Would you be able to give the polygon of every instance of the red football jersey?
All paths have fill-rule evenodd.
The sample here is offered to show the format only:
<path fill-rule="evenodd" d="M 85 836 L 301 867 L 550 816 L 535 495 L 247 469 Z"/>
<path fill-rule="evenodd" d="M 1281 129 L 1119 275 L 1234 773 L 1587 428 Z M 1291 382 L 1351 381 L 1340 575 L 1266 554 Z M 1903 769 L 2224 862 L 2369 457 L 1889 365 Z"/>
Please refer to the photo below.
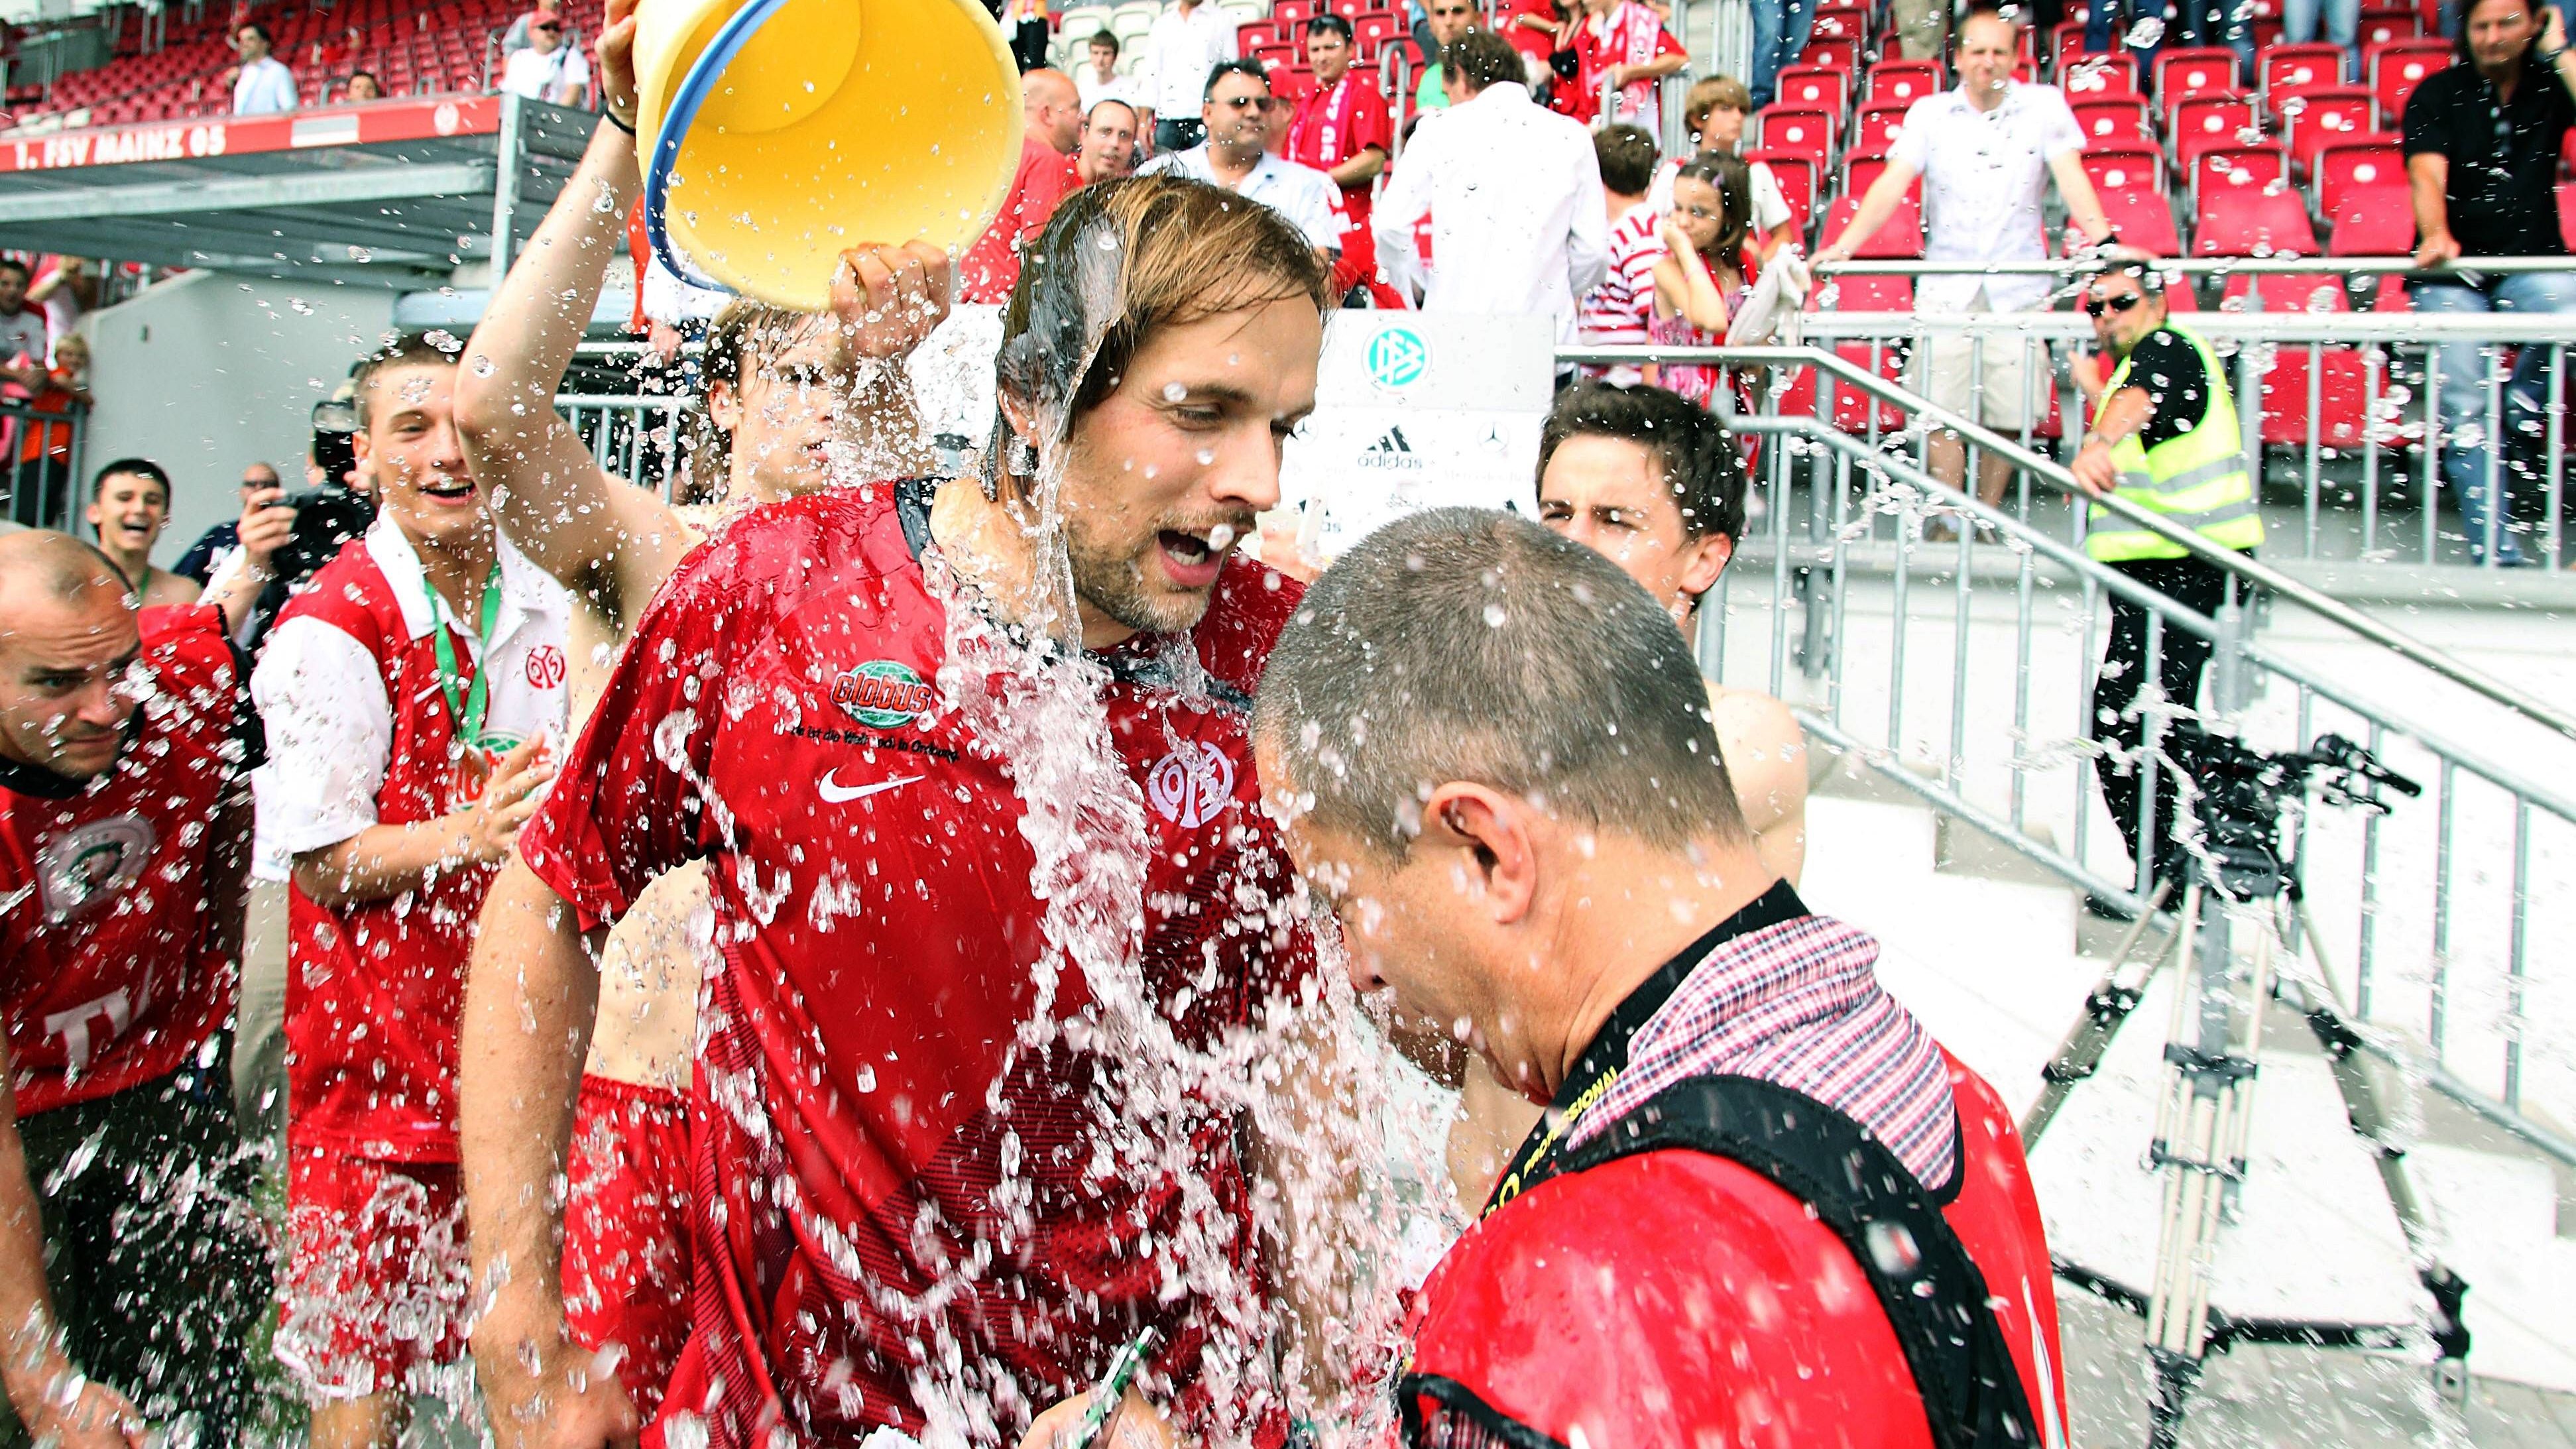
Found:
<path fill-rule="evenodd" d="M 236 968 L 212 943 L 207 867 L 218 810 L 257 762 L 258 735 L 243 676 L 217 609 L 149 609 L 140 614 L 140 670 L 149 683 L 128 742 L 111 771 L 68 798 L 48 798 L 0 786 L 0 1008 L 4 1008 L 16 1111 L 25 1116 L 126 1090 L 175 1070 L 227 1021 L 235 998 Z"/>
<path fill-rule="evenodd" d="M 1037 241 L 1066 195 L 1078 187 L 1078 176 L 1067 167 L 1068 158 L 1034 137 L 1023 136 L 1023 151 L 1006 204 L 988 231 L 969 248 L 959 262 L 959 301 L 980 304 L 1007 303 L 1021 273 L 1024 248 Z"/>
<path fill-rule="evenodd" d="M 1355 72 L 1329 88 L 1318 88 L 1297 99 L 1287 146 L 1288 159 L 1327 173 L 1373 146 L 1383 154 L 1391 149 L 1390 122 L 1387 104 L 1371 84 L 1364 84 Z M 1344 241 L 1346 256 L 1355 245 L 1364 256 L 1374 247 L 1367 234 L 1374 180 L 1339 190 L 1349 233 L 1359 233 L 1357 241 Z"/>
<path fill-rule="evenodd" d="M 1928 1449 L 1932 1438 L 1911 1369 L 1872 1288 L 1842 1240 L 1789 1192 L 1746 1165 L 1694 1150 L 1648 1152 L 1545 1181 L 1486 1218 L 1455 1245 L 1423 1288 L 1415 1313 L 1413 1372 L 1456 1379 L 1497 1410 L 1562 1442 L 1682 1449 L 1713 1442 L 1782 1446 L 1827 1443 L 1858 1449 Z M 2064 1449 L 2066 1417 L 2051 1264 L 2026 1160 L 2012 1118 L 1987 1083 L 1953 1061 L 1949 1067 L 1960 1154 L 1954 1181 L 1932 1196 L 1978 1266 L 2043 1439 L 2034 1449 Z"/>
<path fill-rule="evenodd" d="M 753 512 L 691 555 L 655 597 L 520 851 L 590 925 L 621 913 L 655 874 L 687 860 L 711 857 L 721 963 L 707 978 L 693 1099 L 695 1326 L 661 1416 L 703 1413 L 712 1445 L 751 1445 L 780 1422 L 798 1442 L 854 1442 L 875 1423 L 922 1433 L 926 1400 L 1007 1420 L 1090 1384 L 1140 1323 L 1164 1330 L 1157 1366 L 1190 1385 L 1213 1334 L 1239 1345 L 1264 1333 L 1255 1300 L 1210 1301 L 1176 1275 L 1175 1239 L 1215 1255 L 1227 1277 L 1258 1293 L 1257 1247 L 1231 1111 L 1200 1103 L 1174 1155 L 1188 1179 L 1101 1159 L 1090 1100 L 1114 1064 L 1077 1045 L 1018 1046 L 1035 1006 L 1044 919 L 1013 779 L 934 684 L 946 657 L 946 612 L 923 575 L 888 486 L 818 493 Z M 1143 639 L 1106 654 L 1108 722 L 1150 832 L 1142 957 L 1148 989 L 1185 1044 L 1216 1044 L 1312 978 L 1312 946 L 1281 905 L 1289 874 L 1260 808 L 1242 706 L 1300 590 L 1279 574 L 1236 560 L 1192 640 L 1205 687 L 1176 677 L 1167 641 Z M 1267 1414 L 1250 1385 L 1199 1385 L 1181 1404 Z M 1075 1021 L 1091 1001 L 1080 971 L 1058 976 L 1055 1017 Z"/>

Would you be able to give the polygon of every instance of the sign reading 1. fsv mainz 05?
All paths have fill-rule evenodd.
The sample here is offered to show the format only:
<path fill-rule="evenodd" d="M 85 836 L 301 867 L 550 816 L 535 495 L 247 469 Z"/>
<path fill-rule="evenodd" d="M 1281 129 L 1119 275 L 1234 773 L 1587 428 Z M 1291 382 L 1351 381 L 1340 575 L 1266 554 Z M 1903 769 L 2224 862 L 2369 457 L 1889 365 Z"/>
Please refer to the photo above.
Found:
<path fill-rule="evenodd" d="M 213 118 L 65 130 L 41 136 L 0 140 L 0 173 L 55 170 L 161 162 L 183 162 L 220 156 L 441 139 L 492 133 L 498 128 L 499 102 L 495 97 L 447 96 L 243 118 Z"/>

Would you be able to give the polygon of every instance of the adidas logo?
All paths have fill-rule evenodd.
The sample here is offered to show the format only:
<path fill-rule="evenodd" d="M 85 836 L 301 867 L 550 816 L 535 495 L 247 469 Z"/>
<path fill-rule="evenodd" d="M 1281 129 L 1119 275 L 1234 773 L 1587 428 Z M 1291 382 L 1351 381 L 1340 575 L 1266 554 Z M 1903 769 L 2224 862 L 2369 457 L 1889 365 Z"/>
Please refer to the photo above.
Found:
<path fill-rule="evenodd" d="M 1415 453 L 1401 426 L 1392 426 L 1374 443 L 1364 450 L 1357 461 L 1361 468 L 1384 470 L 1419 471 L 1427 468 L 1426 462 Z"/>
<path fill-rule="evenodd" d="M 1398 453 L 1409 454 L 1413 451 L 1400 426 L 1390 428 L 1368 451 L 1377 453 Z"/>

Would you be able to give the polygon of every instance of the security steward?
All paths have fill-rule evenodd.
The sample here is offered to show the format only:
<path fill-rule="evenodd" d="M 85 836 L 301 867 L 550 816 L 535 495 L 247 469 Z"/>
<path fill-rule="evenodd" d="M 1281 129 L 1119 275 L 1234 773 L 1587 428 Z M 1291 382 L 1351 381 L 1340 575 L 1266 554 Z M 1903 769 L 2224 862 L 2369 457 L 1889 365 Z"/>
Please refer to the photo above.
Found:
<path fill-rule="evenodd" d="M 2070 365 L 2092 423 L 2071 468 L 2077 482 L 2096 498 L 2116 496 L 2228 549 L 2251 552 L 2264 541 L 2253 478 L 2225 372 L 2205 341 L 2169 318 L 2162 276 L 2151 264 L 2127 262 L 2092 279 L 2083 303 L 2101 347 L 2101 356 L 2077 356 Z M 2152 676 L 2166 705 L 2193 708 L 2214 642 L 2182 628 L 2162 631 L 2157 659 L 2148 658 L 2148 610 L 2114 595 L 2112 631 L 2097 684 L 2090 736 L 2114 752 L 2099 771 L 2104 799 L 2146 881 L 2175 878 L 2184 855 L 2172 842 L 2176 793 L 2169 785 L 2156 789 L 2148 854 L 2140 857 L 2142 773 L 2137 751 L 2145 732 L 2145 688 Z M 2213 617 L 2227 600 L 2229 573 L 2159 534 L 2133 526 L 2097 503 L 2090 508 L 2086 553 L 2178 603 Z"/>

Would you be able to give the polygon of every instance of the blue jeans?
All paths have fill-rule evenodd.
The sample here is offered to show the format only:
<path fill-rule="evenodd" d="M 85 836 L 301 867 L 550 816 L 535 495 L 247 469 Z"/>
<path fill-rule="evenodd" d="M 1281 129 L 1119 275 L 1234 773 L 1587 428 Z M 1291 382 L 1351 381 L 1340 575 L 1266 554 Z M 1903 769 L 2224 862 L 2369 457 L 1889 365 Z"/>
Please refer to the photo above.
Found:
<path fill-rule="evenodd" d="M 2443 483 L 2458 500 L 2474 558 L 2485 562 L 2489 527 L 2497 534 L 2496 563 L 2509 566 L 2522 562 L 2518 525 L 2510 519 L 2515 452 L 2530 465 L 2555 466 L 2556 459 L 2546 459 L 2546 409 L 2557 384 L 2548 375 L 2549 347 L 2523 346 L 2507 378 L 2500 414 L 2507 450 L 2497 453 L 2489 436 L 2491 344 L 2462 338 L 2433 347 L 2432 363 L 2439 376 L 2439 412 L 2445 442 L 2441 464 Z M 2415 312 L 2428 315 L 2484 314 L 2493 312 L 2576 313 L 2576 272 L 2513 274 L 2493 279 L 2483 288 L 2447 283 L 2410 283 Z M 2491 471 L 2497 496 L 2491 509 L 2489 489 Z"/>
<path fill-rule="evenodd" d="M 1752 36 L 1749 88 L 1756 110 L 1774 101 L 1779 72 L 1797 63 L 1810 39 L 1814 17 L 1814 0 L 1752 0 L 1750 15 Z"/>
<path fill-rule="evenodd" d="M 2352 53 L 2356 49 L 2358 38 L 2359 0 L 2282 0 L 2281 11 L 2284 27 L 2284 40 L 2290 43 L 2310 43 L 2318 38 L 2321 9 L 2326 39 Z"/>
<path fill-rule="evenodd" d="M 2138 57 L 2142 83 L 2152 80 L 2156 55 L 2166 44 L 2181 46 L 2224 46 L 2235 49 L 2251 83 L 2254 56 L 2250 26 L 2235 14 L 2243 0 L 2129 0 L 2096 0 L 2086 22 L 2084 49 L 2095 54 L 2114 48 L 2114 39 L 2126 36 L 2139 19 L 2154 18 L 2163 22 L 2163 33 L 2155 45 L 2120 44 Z M 2344 42 L 2349 45 L 2357 34 L 2358 0 L 2329 0 L 2351 12 L 2352 20 L 2344 29 Z M 2115 19 L 2121 27 L 2116 38 L 2112 28 Z M 2298 4 L 2303 0 L 2285 0 L 2285 4 Z"/>

